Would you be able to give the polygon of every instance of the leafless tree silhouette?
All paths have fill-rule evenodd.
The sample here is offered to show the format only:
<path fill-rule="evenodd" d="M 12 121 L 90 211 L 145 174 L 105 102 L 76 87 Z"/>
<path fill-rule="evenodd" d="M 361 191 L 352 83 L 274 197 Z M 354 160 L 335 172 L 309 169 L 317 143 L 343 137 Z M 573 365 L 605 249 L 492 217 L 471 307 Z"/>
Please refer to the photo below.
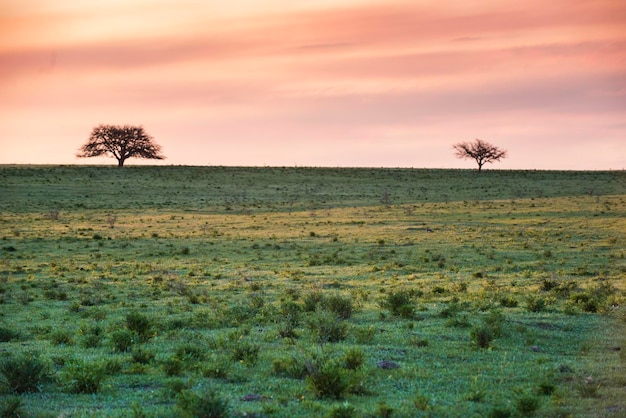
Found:
<path fill-rule="evenodd" d="M 476 139 L 472 142 L 463 142 L 453 145 L 453 148 L 456 152 L 456 157 L 461 158 L 474 159 L 478 165 L 478 171 L 480 172 L 485 163 L 491 163 L 507 157 L 507 151 L 497 147 L 480 139 Z"/>

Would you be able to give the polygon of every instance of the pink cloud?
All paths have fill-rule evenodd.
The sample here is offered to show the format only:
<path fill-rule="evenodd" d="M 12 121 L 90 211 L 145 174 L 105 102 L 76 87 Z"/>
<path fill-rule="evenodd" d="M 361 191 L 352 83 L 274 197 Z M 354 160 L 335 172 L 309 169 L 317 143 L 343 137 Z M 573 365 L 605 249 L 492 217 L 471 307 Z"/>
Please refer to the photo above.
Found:
<path fill-rule="evenodd" d="M 352 3 L 305 10 L 274 7 L 238 14 L 232 11 L 216 19 L 209 8 L 171 9 L 171 20 L 164 2 L 147 11 L 143 2 L 90 11 L 85 5 L 31 16 L 25 11 L 0 21 L 4 37 L 0 44 L 0 142 L 12 142 L 0 162 L 8 162 L 33 150 L 19 144 L 42 141 L 63 143 L 58 152 L 41 153 L 43 159 L 59 154 L 55 162 L 67 161 L 94 123 L 141 123 L 167 147 L 171 163 L 201 163 L 207 159 L 196 148 L 206 149 L 212 163 L 256 164 L 373 165 L 411 165 L 415 153 L 431 164 L 458 165 L 448 148 L 451 142 L 479 137 L 508 145 L 512 155 L 524 156 L 521 162 L 506 161 L 501 167 L 531 167 L 543 164 L 524 150 L 539 142 L 554 144 L 554 150 L 573 140 L 579 150 L 590 137 L 623 151 L 626 129 L 621 122 L 626 111 L 626 22 L 625 5 L 619 1 L 577 2 L 461 2 L 453 4 L 423 1 L 411 3 Z M 587 158 L 558 164 L 591 164 Z M 134 18 L 138 23 L 135 33 L 129 24 Z M 25 121 L 37 121 L 24 130 Z M 545 157 L 554 164 L 560 159 Z"/>

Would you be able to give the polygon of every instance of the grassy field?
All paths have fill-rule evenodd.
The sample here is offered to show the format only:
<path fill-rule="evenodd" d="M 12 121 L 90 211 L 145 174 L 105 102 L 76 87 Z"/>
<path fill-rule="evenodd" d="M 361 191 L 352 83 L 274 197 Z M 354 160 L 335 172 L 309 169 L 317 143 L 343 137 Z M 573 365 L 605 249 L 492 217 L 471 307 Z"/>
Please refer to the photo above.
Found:
<path fill-rule="evenodd" d="M 171 167 L 0 166 L 0 416 L 71 417 L 280 416 L 291 417 L 411 417 L 626 416 L 626 172 L 487 171 L 386 169 Z"/>

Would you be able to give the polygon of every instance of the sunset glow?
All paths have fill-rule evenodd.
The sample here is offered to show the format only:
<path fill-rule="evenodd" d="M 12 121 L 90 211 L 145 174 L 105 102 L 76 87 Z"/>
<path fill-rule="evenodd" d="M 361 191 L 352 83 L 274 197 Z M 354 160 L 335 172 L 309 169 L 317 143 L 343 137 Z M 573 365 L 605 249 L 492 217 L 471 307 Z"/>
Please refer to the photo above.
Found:
<path fill-rule="evenodd" d="M 80 1 L 12 0 L 0 4 L 0 164 L 115 164 L 110 158 L 77 159 L 74 154 L 97 124 L 141 124 L 163 148 L 167 160 L 146 162 L 150 164 L 442 167 L 474 168 L 471 162 L 455 159 L 451 144 L 480 138 L 508 150 L 509 158 L 486 169 L 625 169 L 626 163 L 626 3 L 622 0 L 488 1 L 468 0 L 453 2 L 421 1 L 328 0 L 312 2 L 265 0 L 230 0 L 226 2 L 151 0 Z M 129 159 L 129 164 L 147 163 Z"/>

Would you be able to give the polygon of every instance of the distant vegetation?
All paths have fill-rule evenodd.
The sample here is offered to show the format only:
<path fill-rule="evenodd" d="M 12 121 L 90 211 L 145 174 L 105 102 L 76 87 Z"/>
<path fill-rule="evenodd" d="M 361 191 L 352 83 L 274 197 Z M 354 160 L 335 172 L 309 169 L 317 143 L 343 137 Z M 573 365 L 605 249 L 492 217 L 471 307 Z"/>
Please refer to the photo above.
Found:
<path fill-rule="evenodd" d="M 496 146 L 480 139 L 476 139 L 471 142 L 464 142 L 458 143 L 453 146 L 456 156 L 463 159 L 473 159 L 477 163 L 479 173 L 484 165 L 485 164 L 495 162 L 507 157 L 507 151 L 499 148 Z"/>
<path fill-rule="evenodd" d="M 417 416 L 625 416 L 623 390 L 626 371 L 626 287 L 626 173 L 617 172 L 486 171 L 452 170 L 199 167 L 94 167 L 0 166 L 0 416 L 166 416 L 412 417 Z"/>
<path fill-rule="evenodd" d="M 101 156 L 106 155 L 114 157 L 118 162 L 118 167 L 122 167 L 128 158 L 156 159 L 158 160 L 166 158 L 161 153 L 161 147 L 154 140 L 151 136 L 146 133 L 143 127 L 139 126 L 125 125 L 121 126 L 113 125 L 99 125 L 93 129 L 86 143 L 81 147 L 77 157 L 84 158 Z"/>

